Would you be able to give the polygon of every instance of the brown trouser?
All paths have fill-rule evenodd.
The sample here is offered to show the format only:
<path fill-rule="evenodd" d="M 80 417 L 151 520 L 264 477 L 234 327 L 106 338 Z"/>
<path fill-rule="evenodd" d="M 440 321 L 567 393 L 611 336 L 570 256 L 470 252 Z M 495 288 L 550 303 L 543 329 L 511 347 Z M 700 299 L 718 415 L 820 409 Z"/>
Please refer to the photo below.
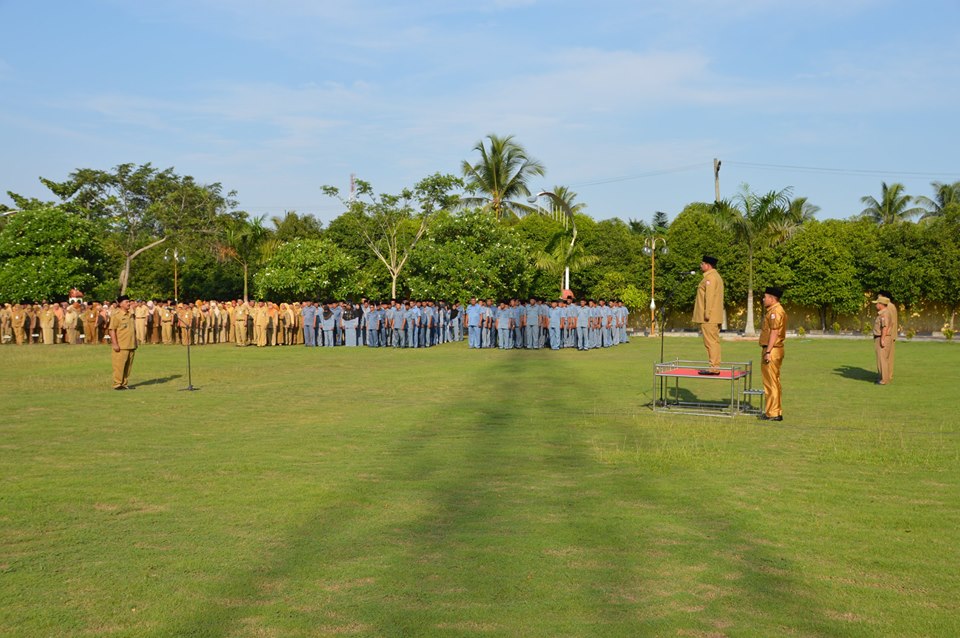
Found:
<path fill-rule="evenodd" d="M 707 351 L 708 359 L 711 367 L 719 367 L 721 363 L 721 354 L 720 331 L 721 324 L 713 323 L 704 323 L 700 325 L 704 345 Z"/>
<path fill-rule="evenodd" d="M 874 336 L 874 345 L 877 364 L 877 369 L 880 383 L 886 384 L 890 382 L 892 377 L 893 341 L 888 338 L 884 346 L 882 337 Z"/>
<path fill-rule="evenodd" d="M 781 399 L 781 389 L 780 374 L 782 361 L 784 357 L 784 351 L 782 347 L 774 347 L 769 354 L 769 363 L 765 362 L 762 356 L 761 361 L 761 367 L 764 391 L 765 395 L 765 414 L 769 417 L 782 416 Z"/>
<path fill-rule="evenodd" d="M 96 322 L 83 322 L 84 336 L 84 343 L 92 345 L 97 343 L 96 332 L 97 334 L 96 326 Z"/>
<path fill-rule="evenodd" d="M 113 385 L 114 388 L 127 386 L 130 372 L 134 358 L 135 350 L 126 350 L 112 351 Z"/>

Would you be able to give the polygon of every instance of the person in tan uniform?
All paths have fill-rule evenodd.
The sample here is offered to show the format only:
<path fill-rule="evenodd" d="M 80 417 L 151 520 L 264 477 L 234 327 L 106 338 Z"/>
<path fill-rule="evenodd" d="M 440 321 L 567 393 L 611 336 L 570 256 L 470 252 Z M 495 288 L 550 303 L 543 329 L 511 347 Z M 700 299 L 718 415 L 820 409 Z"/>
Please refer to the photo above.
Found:
<path fill-rule="evenodd" d="M 163 345 L 172 345 L 174 342 L 174 324 L 175 312 L 169 299 L 165 304 L 158 304 L 159 309 L 161 337 Z"/>
<path fill-rule="evenodd" d="M 73 302 L 67 309 L 64 316 L 65 327 L 66 335 L 65 342 L 72 345 L 78 344 L 79 340 L 79 326 L 81 314 L 79 303 Z"/>
<path fill-rule="evenodd" d="M 84 343 L 87 345 L 92 345 L 97 343 L 97 322 L 99 313 L 95 304 L 85 304 L 81 314 L 81 318 L 84 335 Z"/>
<path fill-rule="evenodd" d="M 0 344 L 5 344 L 13 341 L 14 337 L 12 327 L 12 307 L 10 303 L 5 303 L 1 309 L 0 307 Z"/>
<path fill-rule="evenodd" d="M 701 370 L 700 374 L 719 374 L 718 368 L 721 363 L 720 329 L 723 320 L 724 304 L 724 283 L 716 268 L 718 260 L 713 256 L 704 255 L 700 266 L 703 276 L 698 286 L 692 321 L 699 324 L 710 365 L 710 370 Z"/>
<path fill-rule="evenodd" d="M 893 345 L 893 340 L 891 334 L 891 323 L 889 309 L 891 299 L 880 294 L 873 302 L 877 310 L 877 314 L 873 328 L 874 346 L 878 375 L 877 385 L 888 385 L 891 380 L 891 356 Z"/>
<path fill-rule="evenodd" d="M 888 354 L 889 366 L 889 381 L 892 382 L 894 378 L 895 345 L 899 334 L 898 307 L 892 295 L 888 292 L 880 293 L 891 300 L 887 307 L 889 325 L 890 347 Z"/>
<path fill-rule="evenodd" d="M 126 390 L 133 389 L 128 386 L 129 378 L 137 346 L 134 319 L 131 315 L 129 298 L 125 295 L 121 295 L 117 300 L 118 306 L 111 315 L 108 329 L 110 337 L 112 350 L 113 390 Z"/>
<path fill-rule="evenodd" d="M 265 347 L 267 345 L 267 335 L 269 327 L 269 312 L 264 301 L 259 301 L 256 306 L 253 312 L 253 337 L 254 344 L 258 347 Z"/>
<path fill-rule="evenodd" d="M 18 345 L 30 344 L 27 335 L 27 327 L 29 322 L 27 314 L 24 308 L 19 304 L 14 304 L 11 310 L 11 320 L 15 343 Z"/>
<path fill-rule="evenodd" d="M 64 337 L 63 333 L 65 329 L 65 309 L 63 305 L 56 303 L 51 304 L 51 309 L 54 313 L 55 317 L 54 336 L 54 343 L 62 343 Z"/>
<path fill-rule="evenodd" d="M 135 332 L 138 345 L 145 344 L 147 336 L 147 327 L 149 311 L 144 303 L 137 301 L 131 303 L 135 324 Z"/>
<path fill-rule="evenodd" d="M 236 307 L 234 314 L 235 322 L 234 321 L 235 342 L 237 347 L 244 347 L 248 345 L 248 319 L 251 315 L 252 309 L 248 302 L 243 302 Z"/>
<path fill-rule="evenodd" d="M 762 362 L 761 367 L 765 399 L 765 412 L 759 416 L 760 420 L 782 421 L 781 389 L 780 374 L 784 353 L 784 343 L 786 334 L 787 316 L 780 302 L 782 289 L 774 287 L 765 288 L 763 300 L 764 312 L 759 342 L 762 349 Z"/>
<path fill-rule="evenodd" d="M 46 345 L 52 345 L 55 343 L 54 338 L 54 334 L 56 327 L 56 314 L 49 304 L 43 303 L 39 315 L 39 325 L 42 336 L 42 343 Z"/>

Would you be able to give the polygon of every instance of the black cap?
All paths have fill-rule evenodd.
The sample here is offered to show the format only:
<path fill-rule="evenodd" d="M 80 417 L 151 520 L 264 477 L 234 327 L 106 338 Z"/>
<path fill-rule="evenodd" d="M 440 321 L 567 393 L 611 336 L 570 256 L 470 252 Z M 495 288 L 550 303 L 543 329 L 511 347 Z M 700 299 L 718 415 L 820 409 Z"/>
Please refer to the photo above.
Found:
<path fill-rule="evenodd" d="M 709 255 L 704 255 L 701 262 L 709 264 L 714 267 L 716 267 L 718 262 L 717 258 Z"/>
<path fill-rule="evenodd" d="M 764 292 L 775 297 L 779 300 L 783 296 L 783 291 L 781 288 L 772 286 L 766 288 Z"/>

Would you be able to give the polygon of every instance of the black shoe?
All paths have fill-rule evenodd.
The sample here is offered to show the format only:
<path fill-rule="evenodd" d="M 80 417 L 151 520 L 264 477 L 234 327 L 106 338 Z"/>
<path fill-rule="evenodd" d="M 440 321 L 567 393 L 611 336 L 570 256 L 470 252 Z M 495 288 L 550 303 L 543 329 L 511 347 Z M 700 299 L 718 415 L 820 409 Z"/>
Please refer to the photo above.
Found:
<path fill-rule="evenodd" d="M 759 417 L 760 420 L 767 421 L 775 421 L 782 422 L 783 420 L 782 414 L 774 417 L 767 416 L 766 414 L 761 414 Z"/>
<path fill-rule="evenodd" d="M 702 375 L 715 376 L 720 375 L 720 371 L 716 370 L 708 369 L 700 369 L 697 374 Z"/>
<path fill-rule="evenodd" d="M 128 390 L 134 390 L 137 388 L 134 386 L 123 386 L 123 389 Z"/>
<path fill-rule="evenodd" d="M 119 387 L 115 387 L 112 389 L 119 391 L 126 390 L 127 388 L 123 386 L 117 386 Z"/>

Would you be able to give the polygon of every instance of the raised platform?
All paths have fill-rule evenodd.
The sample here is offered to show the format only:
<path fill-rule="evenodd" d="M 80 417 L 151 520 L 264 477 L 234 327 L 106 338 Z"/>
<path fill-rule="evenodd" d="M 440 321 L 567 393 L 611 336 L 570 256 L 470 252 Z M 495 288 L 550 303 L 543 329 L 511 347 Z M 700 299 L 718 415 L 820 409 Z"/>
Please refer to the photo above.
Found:
<path fill-rule="evenodd" d="M 763 391 L 752 388 L 752 362 L 722 362 L 716 369 L 711 369 L 709 362 L 701 361 L 676 360 L 669 362 L 655 363 L 653 379 L 653 411 L 658 412 L 668 412 L 706 416 L 734 417 L 740 415 L 759 415 L 762 405 Z M 695 379 L 728 385 L 720 394 L 721 398 L 700 398 L 687 388 L 681 388 L 681 379 L 685 383 Z M 759 397 L 760 406 L 753 406 L 753 397 Z M 701 371 L 711 371 L 715 374 L 702 374 Z"/>

